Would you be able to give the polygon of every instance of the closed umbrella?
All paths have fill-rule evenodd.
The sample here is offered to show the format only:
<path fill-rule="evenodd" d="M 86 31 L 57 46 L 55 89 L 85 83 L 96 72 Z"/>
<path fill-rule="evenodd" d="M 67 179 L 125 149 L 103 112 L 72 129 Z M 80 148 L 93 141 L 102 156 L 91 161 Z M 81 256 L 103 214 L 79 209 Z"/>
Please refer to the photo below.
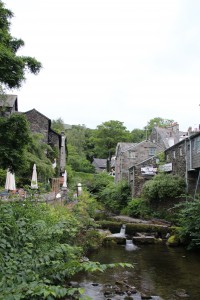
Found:
<path fill-rule="evenodd" d="M 14 191 L 12 190 L 16 190 L 15 177 L 14 173 L 12 173 L 8 168 L 6 178 L 5 189 L 9 191 L 9 190 Z"/>
<path fill-rule="evenodd" d="M 33 165 L 33 170 L 31 184 L 31 188 L 34 189 L 38 189 L 37 174 L 36 168 L 36 164 Z"/>
<path fill-rule="evenodd" d="M 78 183 L 77 188 L 77 194 L 78 196 L 81 195 L 82 191 L 82 187 L 81 183 Z"/>
<path fill-rule="evenodd" d="M 64 175 L 63 178 L 64 176 L 63 186 L 61 187 L 66 188 L 67 188 L 67 173 L 65 169 Z"/>

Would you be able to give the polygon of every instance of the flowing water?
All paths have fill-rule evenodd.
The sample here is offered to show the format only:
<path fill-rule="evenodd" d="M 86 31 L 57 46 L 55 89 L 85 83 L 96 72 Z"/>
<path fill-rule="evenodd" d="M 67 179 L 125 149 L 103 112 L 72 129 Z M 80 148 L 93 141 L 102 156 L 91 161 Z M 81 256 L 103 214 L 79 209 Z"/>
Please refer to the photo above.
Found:
<path fill-rule="evenodd" d="M 151 295 L 159 296 L 163 299 L 167 300 L 182 299 L 175 296 L 177 289 L 185 289 L 189 295 L 189 297 L 185 299 L 194 300 L 200 300 L 200 253 L 193 253 L 181 248 L 173 248 L 169 247 L 164 244 L 144 245 L 137 247 L 129 242 L 125 245 L 119 245 L 103 247 L 91 254 L 88 258 L 92 261 L 98 261 L 102 263 L 110 263 L 123 262 L 135 264 L 134 269 L 124 268 L 119 268 L 109 269 L 103 273 L 95 273 L 86 275 L 82 275 L 77 279 L 85 288 L 87 295 L 96 300 L 101 300 L 106 299 L 103 294 L 103 285 L 114 285 L 116 281 L 120 281 L 127 280 L 128 284 L 136 287 L 138 291 Z M 127 299 L 124 297 L 116 296 L 111 299 Z M 137 299 L 137 296 L 133 295 L 131 299 Z"/>

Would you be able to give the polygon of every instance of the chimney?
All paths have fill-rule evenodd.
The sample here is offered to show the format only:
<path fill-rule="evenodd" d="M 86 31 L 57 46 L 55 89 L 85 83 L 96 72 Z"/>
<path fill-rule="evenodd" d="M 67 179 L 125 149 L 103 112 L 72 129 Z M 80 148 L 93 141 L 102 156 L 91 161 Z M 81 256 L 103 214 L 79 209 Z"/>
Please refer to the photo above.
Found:
<path fill-rule="evenodd" d="M 172 126 L 172 130 L 173 132 L 178 133 L 179 131 L 179 125 L 176 121 L 176 123 L 173 123 Z"/>

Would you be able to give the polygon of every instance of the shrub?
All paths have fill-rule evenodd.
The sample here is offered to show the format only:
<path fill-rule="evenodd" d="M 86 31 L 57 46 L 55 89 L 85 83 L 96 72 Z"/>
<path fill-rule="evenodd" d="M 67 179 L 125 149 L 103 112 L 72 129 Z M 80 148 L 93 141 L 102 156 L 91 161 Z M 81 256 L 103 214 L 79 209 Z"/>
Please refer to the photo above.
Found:
<path fill-rule="evenodd" d="M 103 190 L 111 183 L 113 183 L 113 177 L 109 175 L 109 174 L 105 172 L 101 172 L 101 173 L 96 174 L 95 173 L 93 182 L 91 182 L 91 186 L 89 188 L 90 192 L 98 199 L 99 197 L 99 193 Z"/>
<path fill-rule="evenodd" d="M 145 218 L 149 216 L 151 212 L 149 205 L 149 203 L 145 200 L 141 198 L 136 198 L 131 200 L 130 200 L 125 208 L 122 209 L 121 213 L 127 215 L 131 217 L 141 218 Z"/>
<path fill-rule="evenodd" d="M 182 203 L 178 205 L 177 206 L 182 209 L 180 209 L 179 214 L 179 220 L 180 230 L 179 235 L 181 239 L 186 241 L 189 249 L 198 248 L 200 248 L 200 199 L 195 199 L 197 200 L 187 201 Z"/>
<path fill-rule="evenodd" d="M 131 195 L 130 187 L 126 181 L 122 181 L 118 183 L 117 184 L 113 183 L 106 186 L 100 193 L 100 201 L 109 209 L 113 212 L 115 213 L 119 213 L 127 204 L 130 199 Z"/>
<path fill-rule="evenodd" d="M 146 182 L 143 187 L 142 194 L 144 198 L 149 200 L 150 201 L 155 201 L 159 200 L 163 201 L 165 199 L 174 198 L 179 196 L 184 193 L 185 189 L 185 183 L 184 179 L 179 176 L 175 175 L 167 174 L 159 174 L 153 177 L 153 179 Z"/>

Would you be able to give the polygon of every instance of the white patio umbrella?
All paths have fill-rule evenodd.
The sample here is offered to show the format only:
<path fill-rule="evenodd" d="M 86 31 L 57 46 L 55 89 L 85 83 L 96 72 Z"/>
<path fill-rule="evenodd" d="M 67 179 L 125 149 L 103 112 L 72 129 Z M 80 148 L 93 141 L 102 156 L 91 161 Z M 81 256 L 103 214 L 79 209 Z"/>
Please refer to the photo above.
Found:
<path fill-rule="evenodd" d="M 82 191 L 82 184 L 80 183 L 78 183 L 77 188 L 77 194 L 78 196 L 81 195 Z"/>
<path fill-rule="evenodd" d="M 11 190 L 16 190 L 15 177 L 14 173 L 10 172 L 10 171 L 8 168 L 6 178 L 5 189 L 9 191 L 9 190 L 13 191 Z"/>
<path fill-rule="evenodd" d="M 67 188 L 67 173 L 65 169 L 64 176 L 63 175 L 64 179 L 62 187 L 64 188 Z"/>
<path fill-rule="evenodd" d="M 33 165 L 33 170 L 31 184 L 31 188 L 34 189 L 38 189 L 37 174 L 36 168 L 36 164 Z"/>

